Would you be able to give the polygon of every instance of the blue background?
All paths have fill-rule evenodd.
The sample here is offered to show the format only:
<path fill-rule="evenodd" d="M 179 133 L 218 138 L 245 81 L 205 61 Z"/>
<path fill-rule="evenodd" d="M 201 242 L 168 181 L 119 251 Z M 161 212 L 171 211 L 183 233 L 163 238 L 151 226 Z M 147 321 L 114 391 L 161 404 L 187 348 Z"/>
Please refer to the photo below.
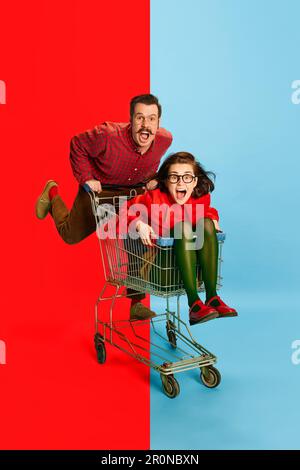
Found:
<path fill-rule="evenodd" d="M 197 339 L 219 357 L 218 367 L 222 374 L 222 382 L 217 389 L 210 390 L 201 385 L 196 371 L 178 374 L 182 394 L 172 401 L 162 393 L 159 375 L 152 372 L 151 403 L 151 449 L 300 449 L 299 422 L 300 365 L 292 364 L 292 342 L 300 337 L 299 278 L 299 259 L 297 241 L 299 230 L 298 204 L 299 198 L 299 138 L 300 106 L 292 103 L 292 81 L 299 79 L 300 1 L 242 0 L 151 0 L 151 92 L 158 96 L 163 106 L 162 125 L 173 132 L 174 141 L 170 151 L 186 150 L 194 154 L 206 168 L 217 173 L 216 188 L 212 196 L 213 206 L 219 210 L 222 228 L 228 234 L 224 249 L 224 285 L 221 294 L 225 301 L 238 309 L 239 318 L 219 319 L 192 328 Z M 164 309 L 163 299 L 151 298 L 151 306 L 158 311 Z M 183 318 L 187 318 L 186 300 L 182 298 Z"/>

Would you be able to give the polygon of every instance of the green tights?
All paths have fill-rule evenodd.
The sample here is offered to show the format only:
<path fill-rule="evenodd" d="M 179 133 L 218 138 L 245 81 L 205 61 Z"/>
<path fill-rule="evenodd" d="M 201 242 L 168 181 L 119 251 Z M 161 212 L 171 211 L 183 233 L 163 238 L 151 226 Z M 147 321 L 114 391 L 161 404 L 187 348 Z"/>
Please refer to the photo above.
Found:
<path fill-rule="evenodd" d="M 196 266 L 197 262 L 201 266 L 202 278 L 206 292 L 206 301 L 216 295 L 218 252 L 218 244 L 214 222 L 210 219 L 204 217 L 204 242 L 201 249 L 189 249 L 193 236 L 191 223 L 181 222 L 175 227 L 175 231 L 178 230 L 182 234 L 181 238 L 175 239 L 174 244 L 174 248 L 177 264 L 179 268 L 184 287 L 187 293 L 188 301 L 190 308 L 194 302 L 199 299 L 197 288 Z"/>

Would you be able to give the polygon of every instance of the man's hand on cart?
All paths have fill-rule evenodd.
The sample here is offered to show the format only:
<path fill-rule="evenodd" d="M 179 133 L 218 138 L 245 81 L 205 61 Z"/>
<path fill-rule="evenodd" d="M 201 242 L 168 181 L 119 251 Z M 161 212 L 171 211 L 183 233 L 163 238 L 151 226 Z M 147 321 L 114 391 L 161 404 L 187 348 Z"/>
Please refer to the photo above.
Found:
<path fill-rule="evenodd" d="M 92 191 L 99 193 L 101 193 L 102 189 L 102 187 L 100 181 L 93 179 L 85 182 L 85 184 L 89 186 Z"/>
<path fill-rule="evenodd" d="M 155 179 L 151 179 L 153 180 L 148 181 L 145 186 L 145 190 L 149 191 L 152 190 L 156 189 L 157 185 L 158 185 L 158 181 Z"/>
<path fill-rule="evenodd" d="M 141 240 L 143 244 L 149 246 L 153 246 L 153 244 L 151 238 L 157 238 L 157 237 L 151 226 L 141 221 L 138 221 L 136 225 L 136 229 L 138 232 L 140 236 Z"/>

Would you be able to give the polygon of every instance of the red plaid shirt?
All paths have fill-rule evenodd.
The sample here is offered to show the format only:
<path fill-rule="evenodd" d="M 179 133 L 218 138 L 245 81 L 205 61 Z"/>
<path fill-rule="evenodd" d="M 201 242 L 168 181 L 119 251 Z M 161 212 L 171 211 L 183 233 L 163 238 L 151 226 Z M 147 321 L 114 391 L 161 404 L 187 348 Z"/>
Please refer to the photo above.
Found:
<path fill-rule="evenodd" d="M 110 184 L 124 186 L 134 186 L 143 182 L 157 171 L 161 158 L 172 143 L 172 134 L 163 128 L 159 128 L 156 134 L 155 139 L 150 148 L 143 155 L 139 153 L 137 146 L 132 137 L 130 123 L 123 123 L 105 122 L 92 129 L 80 134 L 72 138 L 71 142 L 70 157 L 72 169 L 75 177 L 80 185 L 91 179 L 99 180 L 103 184 Z"/>

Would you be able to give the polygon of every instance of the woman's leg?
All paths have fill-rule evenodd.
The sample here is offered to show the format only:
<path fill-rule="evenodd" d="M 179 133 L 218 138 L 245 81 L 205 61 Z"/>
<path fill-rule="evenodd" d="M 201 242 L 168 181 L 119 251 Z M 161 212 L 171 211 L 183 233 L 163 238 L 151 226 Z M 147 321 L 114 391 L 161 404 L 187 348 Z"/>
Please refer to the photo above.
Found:
<path fill-rule="evenodd" d="M 218 261 L 218 244 L 215 227 L 213 221 L 210 219 L 204 218 L 204 243 L 202 249 L 197 251 L 198 262 L 201 266 L 202 272 L 202 277 L 204 282 L 206 293 L 206 303 L 217 310 L 219 317 L 226 317 L 237 316 L 237 313 L 235 309 L 227 306 L 217 294 L 216 290 Z"/>
<path fill-rule="evenodd" d="M 192 227 L 189 223 L 181 222 L 181 227 L 175 227 L 175 229 L 181 229 L 181 238 L 175 238 L 174 248 L 176 260 L 187 295 L 190 309 L 189 314 L 189 320 L 191 325 L 216 318 L 218 314 L 213 306 L 207 306 L 201 301 L 198 295 L 196 269 L 197 257 L 195 249 L 191 249 L 191 243 L 193 243 L 193 234 Z"/>
<path fill-rule="evenodd" d="M 201 267 L 202 273 L 202 278 L 204 283 L 206 294 L 206 301 L 217 295 L 216 289 L 217 279 L 218 255 L 218 244 L 215 227 L 213 222 L 211 219 L 205 218 L 204 221 L 204 241 L 202 249 L 197 250 L 198 261 Z M 215 306 L 213 302 L 212 300 L 212 306 Z"/>
<path fill-rule="evenodd" d="M 174 249 L 176 260 L 186 292 L 187 292 L 188 302 L 189 306 L 191 307 L 195 301 L 199 299 L 197 288 L 196 267 L 197 259 L 195 250 L 191 250 L 189 246 L 193 239 L 193 235 L 192 228 L 191 224 L 184 222 L 179 222 L 180 226 L 175 228 L 175 233 L 181 233 L 181 238 L 176 238 L 174 241 Z"/>

